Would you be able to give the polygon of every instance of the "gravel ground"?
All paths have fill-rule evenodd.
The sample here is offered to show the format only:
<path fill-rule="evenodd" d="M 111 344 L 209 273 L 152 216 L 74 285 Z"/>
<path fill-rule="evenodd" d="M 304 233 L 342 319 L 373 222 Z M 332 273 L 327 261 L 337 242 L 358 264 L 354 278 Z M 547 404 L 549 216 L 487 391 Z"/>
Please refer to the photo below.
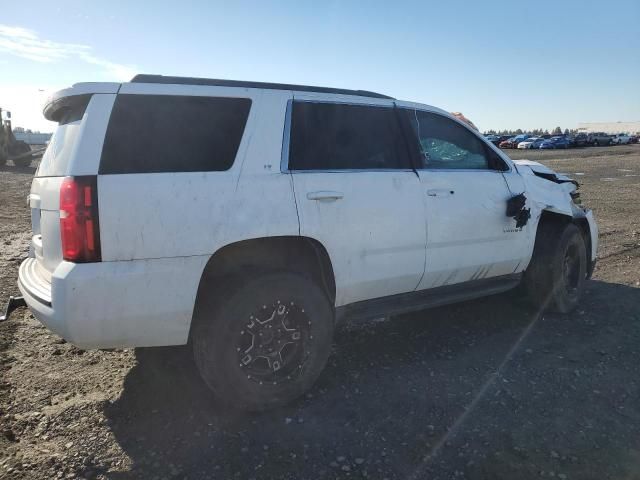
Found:
<path fill-rule="evenodd" d="M 571 174 L 582 183 L 582 201 L 594 209 L 601 231 L 600 259 L 582 307 L 569 316 L 537 315 L 507 294 L 382 321 L 343 325 L 338 332 L 330 364 L 308 396 L 286 408 L 262 414 L 247 415 L 222 409 L 197 378 L 186 347 L 84 352 L 47 331 L 23 308 L 0 326 L 0 478 L 152 478 L 227 478 L 515 479 L 640 479 L 640 146 L 636 146 L 557 151 L 508 152 L 515 158 L 539 159 L 556 170 Z M 0 300 L 16 292 L 17 267 L 27 251 L 30 223 L 25 201 L 33 169 L 0 168 Z"/>

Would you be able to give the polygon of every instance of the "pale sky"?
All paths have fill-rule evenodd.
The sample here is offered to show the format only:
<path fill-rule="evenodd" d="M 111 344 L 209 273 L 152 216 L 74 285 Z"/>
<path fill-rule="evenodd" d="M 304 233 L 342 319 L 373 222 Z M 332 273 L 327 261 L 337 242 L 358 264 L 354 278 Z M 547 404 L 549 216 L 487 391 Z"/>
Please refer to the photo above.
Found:
<path fill-rule="evenodd" d="M 505 0 L 477 2 L 455 0 L 441 1 L 261 1 L 132 2 L 128 1 L 88 2 L 77 0 L 4 2 L 0 24 L 0 107 L 13 111 L 13 125 L 50 132 L 55 126 L 43 118 L 40 110 L 48 92 L 82 81 L 128 81 L 136 72 L 329 86 L 377 91 L 402 99 L 425 103 L 466 114 L 481 130 L 511 128 L 573 128 L 581 121 L 640 121 L 640 0 L 613 0 L 605 2 L 541 0 L 523 5 Z"/>

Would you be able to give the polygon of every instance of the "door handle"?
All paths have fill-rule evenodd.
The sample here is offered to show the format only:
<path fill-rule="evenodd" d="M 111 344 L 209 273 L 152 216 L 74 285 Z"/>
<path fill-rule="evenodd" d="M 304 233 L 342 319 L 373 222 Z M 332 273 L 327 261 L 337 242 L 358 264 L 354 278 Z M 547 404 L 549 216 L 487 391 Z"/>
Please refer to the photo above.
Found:
<path fill-rule="evenodd" d="M 334 201 L 343 198 L 344 194 L 342 192 L 332 191 L 317 191 L 315 192 L 311 192 L 307 193 L 307 199 L 311 200 L 326 201 Z"/>
<path fill-rule="evenodd" d="M 435 197 L 440 196 L 447 196 L 454 195 L 456 191 L 449 189 L 430 189 L 428 190 L 427 191 L 427 195 Z"/>

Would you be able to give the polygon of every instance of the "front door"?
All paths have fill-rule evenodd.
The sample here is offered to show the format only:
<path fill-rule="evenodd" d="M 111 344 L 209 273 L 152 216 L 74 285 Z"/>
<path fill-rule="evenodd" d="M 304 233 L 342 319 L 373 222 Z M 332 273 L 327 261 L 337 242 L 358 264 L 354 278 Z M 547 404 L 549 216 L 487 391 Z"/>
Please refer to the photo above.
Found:
<path fill-rule="evenodd" d="M 424 289 L 511 274 L 522 270 L 527 245 L 526 232 L 515 228 L 515 219 L 506 216 L 507 201 L 515 192 L 511 192 L 503 174 L 512 168 L 495 151 L 472 130 L 457 120 L 435 111 L 405 110 L 418 140 L 421 164 L 418 169 L 427 218 L 427 238 L 425 274 L 418 288 Z"/>

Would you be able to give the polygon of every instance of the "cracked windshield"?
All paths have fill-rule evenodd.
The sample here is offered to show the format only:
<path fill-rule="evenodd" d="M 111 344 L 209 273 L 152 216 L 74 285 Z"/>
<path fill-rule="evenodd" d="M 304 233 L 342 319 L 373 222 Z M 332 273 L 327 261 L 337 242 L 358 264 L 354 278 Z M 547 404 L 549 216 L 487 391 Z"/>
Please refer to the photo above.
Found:
<path fill-rule="evenodd" d="M 99 2 L 34 0 L 2 4 L 0 21 L 0 479 L 169 480 L 450 480 L 640 480 L 640 36 L 640 3 L 636 0 L 541 2 L 515 7 L 505 0 L 478 2 L 288 1 Z"/>

